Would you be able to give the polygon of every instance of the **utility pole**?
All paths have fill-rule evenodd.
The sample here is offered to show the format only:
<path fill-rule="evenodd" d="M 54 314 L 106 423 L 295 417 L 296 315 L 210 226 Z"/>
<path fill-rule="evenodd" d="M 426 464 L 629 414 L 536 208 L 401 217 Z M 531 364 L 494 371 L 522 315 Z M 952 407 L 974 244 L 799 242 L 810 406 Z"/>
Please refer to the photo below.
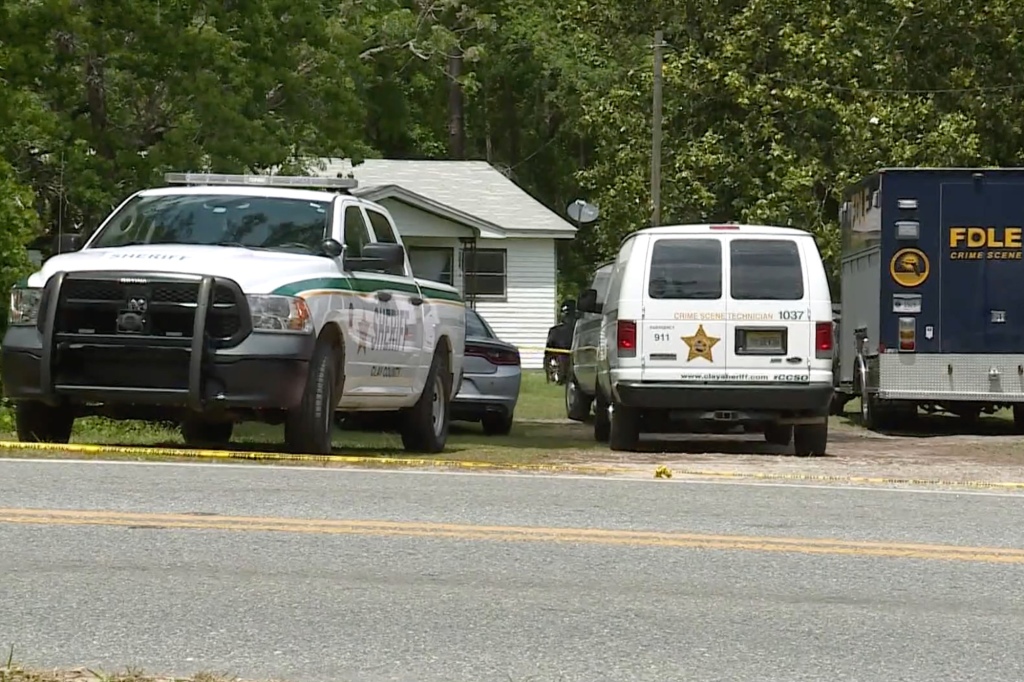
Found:
<path fill-rule="evenodd" d="M 652 128 L 651 177 L 651 198 L 653 206 L 652 219 L 652 226 L 660 226 L 661 216 L 661 155 L 662 133 L 662 107 L 663 55 L 662 51 L 664 44 L 662 30 L 656 30 L 654 34 L 653 55 L 653 105 Z"/>

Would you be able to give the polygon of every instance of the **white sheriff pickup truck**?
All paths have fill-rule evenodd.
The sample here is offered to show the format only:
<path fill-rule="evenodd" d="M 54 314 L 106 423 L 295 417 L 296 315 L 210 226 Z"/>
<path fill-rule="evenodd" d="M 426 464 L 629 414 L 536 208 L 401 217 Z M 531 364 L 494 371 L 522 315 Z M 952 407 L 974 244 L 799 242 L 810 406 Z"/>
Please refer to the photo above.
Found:
<path fill-rule="evenodd" d="M 450 402 L 461 380 L 465 331 L 465 305 L 453 286 L 414 278 L 401 237 L 384 207 L 351 195 L 354 179 L 176 173 L 167 175 L 168 187 L 140 190 L 118 206 L 83 244 L 79 235 L 62 235 L 57 254 L 11 291 L 8 329 L 2 341 L 3 392 L 15 402 L 18 437 L 26 442 L 68 442 L 75 417 L 98 414 L 114 418 L 177 421 L 188 444 L 217 447 L 229 443 L 235 423 L 246 420 L 285 425 L 285 441 L 292 452 L 329 454 L 335 412 L 392 411 L 406 450 L 437 453 L 447 446 Z"/>

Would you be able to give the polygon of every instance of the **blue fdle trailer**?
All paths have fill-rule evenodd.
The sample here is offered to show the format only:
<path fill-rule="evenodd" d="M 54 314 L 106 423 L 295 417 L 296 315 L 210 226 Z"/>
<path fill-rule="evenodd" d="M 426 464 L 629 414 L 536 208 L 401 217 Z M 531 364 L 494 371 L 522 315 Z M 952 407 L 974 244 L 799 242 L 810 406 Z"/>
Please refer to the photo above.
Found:
<path fill-rule="evenodd" d="M 836 409 L 855 397 L 861 399 L 861 417 L 869 429 L 897 427 L 922 409 L 954 413 L 965 419 L 1011 407 L 1018 432 L 1024 430 L 1024 168 L 895 168 L 878 170 L 847 190 L 840 211 L 842 236 L 841 319 L 837 332 L 839 353 Z"/>

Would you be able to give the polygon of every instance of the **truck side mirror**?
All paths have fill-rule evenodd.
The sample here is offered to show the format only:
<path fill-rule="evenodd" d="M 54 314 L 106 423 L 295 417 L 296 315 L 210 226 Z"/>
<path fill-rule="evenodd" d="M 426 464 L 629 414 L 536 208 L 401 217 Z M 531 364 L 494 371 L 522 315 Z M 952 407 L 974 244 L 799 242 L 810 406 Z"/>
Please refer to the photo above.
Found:
<path fill-rule="evenodd" d="M 321 243 L 321 249 L 324 255 L 333 259 L 341 256 L 344 250 L 343 245 L 333 238 L 326 238 Z"/>
<path fill-rule="evenodd" d="M 375 271 L 397 275 L 404 274 L 405 256 L 405 249 L 401 244 L 376 242 L 363 245 L 359 258 L 344 257 L 344 270 L 367 271 Z"/>

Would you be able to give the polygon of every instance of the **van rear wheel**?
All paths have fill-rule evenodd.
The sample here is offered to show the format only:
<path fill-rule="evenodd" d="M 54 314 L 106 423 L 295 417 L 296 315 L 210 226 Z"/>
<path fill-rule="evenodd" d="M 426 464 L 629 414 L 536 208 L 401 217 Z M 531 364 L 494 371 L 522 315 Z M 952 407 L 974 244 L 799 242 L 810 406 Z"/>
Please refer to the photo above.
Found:
<path fill-rule="evenodd" d="M 565 405 L 567 417 L 572 420 L 582 422 L 586 420 L 589 415 L 591 407 L 591 399 L 581 391 L 575 377 L 570 373 L 565 383 Z"/>
<path fill-rule="evenodd" d="M 788 447 L 793 438 L 793 426 L 775 423 L 771 423 L 765 428 L 764 435 L 765 440 L 768 444 Z"/>
<path fill-rule="evenodd" d="M 620 405 L 614 405 L 610 418 L 609 443 L 610 449 L 614 451 L 635 451 L 639 442 L 640 430 L 640 412 L 637 408 Z"/>
<path fill-rule="evenodd" d="M 593 427 L 595 440 L 602 443 L 608 442 L 610 435 L 610 419 L 608 407 L 599 390 L 594 401 L 594 418 Z"/>
<path fill-rule="evenodd" d="M 828 439 L 828 417 L 818 424 L 799 424 L 795 426 L 793 434 L 795 454 L 802 457 L 813 456 L 822 456 L 826 454 Z"/>

